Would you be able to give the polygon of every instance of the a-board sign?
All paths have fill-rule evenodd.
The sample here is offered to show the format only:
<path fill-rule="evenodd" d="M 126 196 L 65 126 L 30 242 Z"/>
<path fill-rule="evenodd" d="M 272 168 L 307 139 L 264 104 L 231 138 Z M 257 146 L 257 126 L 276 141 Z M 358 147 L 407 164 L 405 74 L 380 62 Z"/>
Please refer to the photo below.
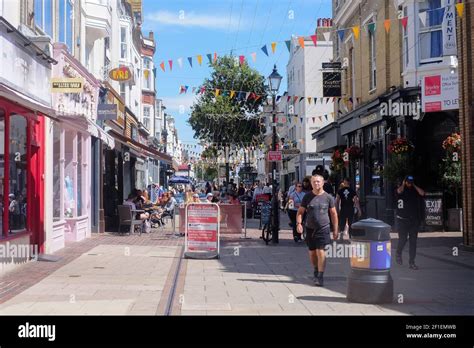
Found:
<path fill-rule="evenodd" d="M 186 231 L 185 236 L 185 257 L 189 258 L 206 256 L 208 258 L 212 258 L 219 257 L 219 246 L 220 229 L 219 223 L 220 209 L 218 205 L 214 203 L 191 203 L 186 205 L 185 210 L 185 227 Z"/>
<path fill-rule="evenodd" d="M 271 203 L 269 202 L 264 202 L 261 207 L 261 226 L 266 225 L 270 223 L 271 211 Z"/>
<path fill-rule="evenodd" d="M 443 226 L 443 214 L 442 197 L 442 193 L 426 193 L 424 198 L 425 208 L 425 224 L 429 226 Z"/>

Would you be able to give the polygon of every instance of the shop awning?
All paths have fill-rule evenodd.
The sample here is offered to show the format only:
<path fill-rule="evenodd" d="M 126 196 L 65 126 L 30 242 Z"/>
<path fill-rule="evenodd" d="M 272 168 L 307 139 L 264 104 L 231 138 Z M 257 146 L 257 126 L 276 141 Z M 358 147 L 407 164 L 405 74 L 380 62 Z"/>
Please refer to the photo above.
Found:
<path fill-rule="evenodd" d="M 341 135 L 339 125 L 336 121 L 331 123 L 312 134 L 312 139 L 316 139 L 316 152 L 319 153 L 331 152 L 336 147 L 344 144 L 344 141 Z"/>
<path fill-rule="evenodd" d="M 88 119 L 88 130 L 91 135 L 101 140 L 111 149 L 115 148 L 115 142 L 114 138 L 107 133 L 97 124 L 93 121 Z"/>
<path fill-rule="evenodd" d="M 132 139 L 130 139 L 112 129 L 108 133 L 117 141 L 121 143 L 134 149 L 139 152 L 141 156 L 148 157 L 163 161 L 169 164 L 172 164 L 172 158 L 168 155 L 138 142 Z"/>

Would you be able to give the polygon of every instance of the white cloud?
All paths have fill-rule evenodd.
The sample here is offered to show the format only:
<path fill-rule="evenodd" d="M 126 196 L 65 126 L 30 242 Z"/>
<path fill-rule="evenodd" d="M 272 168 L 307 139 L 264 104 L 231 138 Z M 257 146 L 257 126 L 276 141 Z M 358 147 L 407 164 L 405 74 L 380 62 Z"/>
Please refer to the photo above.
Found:
<path fill-rule="evenodd" d="M 196 100 L 196 95 L 192 94 L 185 94 L 181 95 L 172 97 L 163 96 L 159 98 L 163 100 L 163 103 L 167 110 L 179 113 L 181 110 L 185 113 L 190 113 L 190 108 Z"/>
<path fill-rule="evenodd" d="M 163 25 L 187 27 L 196 27 L 212 29 L 237 30 L 243 30 L 247 25 L 245 20 L 241 19 L 239 24 L 238 16 L 233 16 L 229 24 L 229 16 L 224 14 L 217 14 L 209 15 L 197 14 L 194 12 L 184 12 L 158 11 L 146 15 L 146 21 L 152 21 Z"/>

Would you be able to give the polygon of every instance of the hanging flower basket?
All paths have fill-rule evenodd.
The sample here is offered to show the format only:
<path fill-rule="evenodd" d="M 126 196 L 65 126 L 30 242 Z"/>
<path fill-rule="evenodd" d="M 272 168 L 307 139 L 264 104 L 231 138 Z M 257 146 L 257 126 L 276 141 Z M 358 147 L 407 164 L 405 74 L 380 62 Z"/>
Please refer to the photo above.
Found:
<path fill-rule="evenodd" d="M 344 167 L 345 164 L 344 163 L 343 151 L 339 149 L 336 149 L 333 153 L 331 157 L 332 161 L 330 168 L 333 171 L 337 171 L 335 172 L 341 171 Z"/>
<path fill-rule="evenodd" d="M 349 155 L 349 160 L 351 161 L 355 161 L 359 159 L 363 158 L 363 154 L 362 150 L 359 146 L 355 145 L 353 145 L 349 147 L 344 151 Z"/>
<path fill-rule="evenodd" d="M 413 144 L 405 138 L 398 138 L 392 141 L 391 141 L 388 147 L 388 151 L 390 154 L 401 155 L 408 154 L 412 152 L 414 148 Z"/>
<path fill-rule="evenodd" d="M 443 149 L 444 149 L 449 153 L 460 152 L 461 150 L 461 137 L 459 133 L 453 133 L 445 139 L 442 144 Z"/>

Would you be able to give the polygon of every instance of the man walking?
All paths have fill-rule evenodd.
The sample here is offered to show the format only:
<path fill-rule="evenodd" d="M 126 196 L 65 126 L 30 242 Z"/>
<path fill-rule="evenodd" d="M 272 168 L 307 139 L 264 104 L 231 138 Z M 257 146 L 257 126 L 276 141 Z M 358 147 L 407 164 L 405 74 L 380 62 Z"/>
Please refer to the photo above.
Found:
<path fill-rule="evenodd" d="M 420 199 L 426 194 L 423 190 L 415 185 L 413 176 L 407 176 L 400 186 L 397 189 L 397 202 L 396 225 L 396 229 L 399 235 L 399 238 L 396 255 L 396 260 L 399 265 L 402 265 L 402 252 L 408 238 L 409 240 L 409 265 L 410 269 L 417 270 L 418 268 L 415 263 L 417 240 L 418 231 L 421 219 L 420 206 Z"/>
<path fill-rule="evenodd" d="M 333 226 L 333 238 L 337 240 L 338 226 L 338 221 L 334 198 L 323 190 L 324 180 L 323 176 L 318 174 L 311 177 L 311 182 L 313 190 L 304 196 L 300 207 L 297 213 L 297 232 L 301 235 L 303 231 L 302 220 L 306 211 L 306 242 L 308 246 L 310 260 L 314 268 L 314 281 L 316 286 L 323 286 L 323 278 L 325 267 L 325 246 L 330 244 L 330 219 Z"/>
<path fill-rule="evenodd" d="M 337 192 L 336 201 L 336 208 L 338 211 L 339 220 L 340 236 L 340 240 L 343 241 L 344 232 L 346 224 L 347 223 L 349 227 L 349 236 L 352 237 L 352 231 L 351 226 L 353 222 L 354 218 L 354 208 L 357 208 L 357 214 L 359 219 L 361 215 L 361 211 L 357 194 L 350 186 L 350 182 L 348 178 L 344 178 L 341 189 Z"/>

